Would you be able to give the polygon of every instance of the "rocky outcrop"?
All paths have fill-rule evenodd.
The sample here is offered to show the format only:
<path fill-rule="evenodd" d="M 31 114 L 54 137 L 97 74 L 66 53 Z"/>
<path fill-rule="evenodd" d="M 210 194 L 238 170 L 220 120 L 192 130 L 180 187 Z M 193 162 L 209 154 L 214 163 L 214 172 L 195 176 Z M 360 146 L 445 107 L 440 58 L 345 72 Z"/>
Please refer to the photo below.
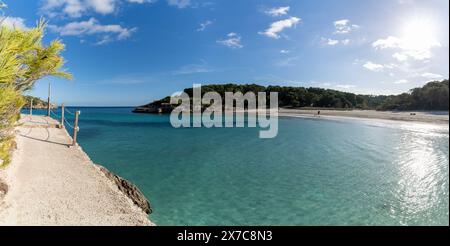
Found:
<path fill-rule="evenodd" d="M 174 106 L 170 104 L 166 103 L 162 103 L 164 104 L 151 104 L 137 107 L 131 112 L 135 113 L 139 113 L 158 114 L 167 114 L 172 112 L 174 108 Z"/>
<path fill-rule="evenodd" d="M 138 113 L 157 114 L 167 114 L 172 112 L 175 107 L 175 105 L 170 104 L 170 97 L 166 97 L 166 98 L 141 106 L 137 107 L 133 110 L 133 113 Z"/>
<path fill-rule="evenodd" d="M 104 167 L 99 165 L 96 165 L 103 174 L 115 184 L 117 185 L 118 189 L 122 192 L 133 201 L 135 205 L 142 209 L 145 213 L 150 214 L 152 213 L 151 207 L 149 202 L 142 192 L 132 183 L 113 173 Z"/>
<path fill-rule="evenodd" d="M 39 105 L 33 105 L 33 109 L 47 109 L 47 105 L 37 104 Z M 51 104 L 50 108 L 52 109 L 56 109 L 59 107 L 53 104 Z M 22 108 L 25 109 L 29 109 L 29 105 L 26 105 Z"/>
<path fill-rule="evenodd" d="M 24 96 L 25 102 L 23 109 L 29 109 L 32 101 L 33 105 L 33 109 L 47 109 L 47 104 L 48 106 L 47 100 L 43 100 L 37 97 L 29 96 Z M 50 108 L 53 109 L 57 109 L 58 107 L 56 104 L 50 103 Z"/>

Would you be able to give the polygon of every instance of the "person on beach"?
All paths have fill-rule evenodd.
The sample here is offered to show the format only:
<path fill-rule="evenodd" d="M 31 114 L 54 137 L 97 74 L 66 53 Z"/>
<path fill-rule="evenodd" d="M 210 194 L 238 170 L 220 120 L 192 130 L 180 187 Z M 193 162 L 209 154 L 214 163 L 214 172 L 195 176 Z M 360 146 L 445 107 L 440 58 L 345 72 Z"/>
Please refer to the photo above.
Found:
<path fill-rule="evenodd" d="M 319 118 L 320 116 L 321 111 L 319 110 L 317 114 L 318 116 Z"/>

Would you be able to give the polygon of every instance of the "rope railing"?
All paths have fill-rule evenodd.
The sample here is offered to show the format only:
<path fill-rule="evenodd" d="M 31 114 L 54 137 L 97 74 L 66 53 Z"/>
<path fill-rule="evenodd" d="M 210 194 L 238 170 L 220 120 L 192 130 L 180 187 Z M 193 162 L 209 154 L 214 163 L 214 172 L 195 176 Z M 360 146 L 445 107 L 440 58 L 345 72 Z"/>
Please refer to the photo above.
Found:
<path fill-rule="evenodd" d="M 78 118 L 80 113 L 81 112 L 77 110 L 74 114 L 65 108 L 64 109 L 64 105 L 62 105 L 61 120 L 61 124 L 65 124 L 66 125 L 70 128 L 73 129 L 72 144 L 72 146 L 76 146 L 77 144 L 77 137 L 79 130 L 78 122 Z M 70 124 L 70 123 L 64 116 L 64 112 L 68 112 L 70 114 L 74 115 L 74 125 Z"/>
<path fill-rule="evenodd" d="M 52 110 L 50 110 L 51 115 L 52 114 L 58 119 L 61 117 Z"/>
<path fill-rule="evenodd" d="M 68 126 L 70 127 L 68 128 L 75 129 L 73 125 L 70 124 L 67 120 L 68 119 L 64 119 L 65 124 Z M 77 126 L 78 129 L 76 130 L 80 130 L 79 129 Z"/>
<path fill-rule="evenodd" d="M 65 112 L 69 113 L 71 115 L 75 116 L 75 113 L 72 112 L 66 108 L 65 107 Z"/>
<path fill-rule="evenodd" d="M 61 104 L 61 110 L 59 114 L 52 110 L 50 102 L 51 94 L 51 84 L 49 83 L 48 93 L 47 108 L 47 112 L 46 116 L 49 117 L 55 116 L 54 117 L 59 120 L 59 124 L 57 125 L 61 128 L 64 128 L 66 124 L 69 128 L 73 129 L 72 146 L 76 146 L 77 144 L 77 137 L 79 130 L 78 123 L 78 119 L 81 112 L 78 110 L 76 110 L 75 113 L 64 107 L 64 104 Z M 74 125 L 70 124 L 70 123 L 65 117 L 65 113 L 66 111 L 69 115 L 74 116 Z M 31 99 L 30 106 L 30 110 L 29 114 L 31 120 L 33 113 L 33 99 Z M 0 0 L 0 12 L 4 5 L 2 5 L 2 0 Z"/>
<path fill-rule="evenodd" d="M 62 128 L 66 126 L 73 130 L 72 141 L 71 145 L 76 147 L 77 143 L 77 136 L 80 129 L 78 125 L 78 119 L 81 112 L 78 110 L 76 110 L 75 113 L 64 107 L 64 104 L 61 105 L 61 110 L 60 112 L 56 112 L 48 106 L 47 109 L 47 115 L 48 117 L 52 117 L 52 116 L 60 121 L 58 125 Z M 65 112 L 72 116 L 74 116 L 74 121 L 73 126 L 64 116 Z M 30 116 L 34 115 L 33 114 L 33 101 L 31 101 L 30 106 Z"/>
<path fill-rule="evenodd" d="M 64 111 L 67 113 L 69 113 L 69 115 L 76 116 L 76 113 L 71 112 L 71 111 L 66 108 L 64 108 Z M 75 129 L 74 126 L 69 123 L 65 117 L 64 120 L 65 124 L 66 124 L 70 127 L 68 128 Z M 79 127 L 77 127 L 77 131 L 79 131 Z"/>

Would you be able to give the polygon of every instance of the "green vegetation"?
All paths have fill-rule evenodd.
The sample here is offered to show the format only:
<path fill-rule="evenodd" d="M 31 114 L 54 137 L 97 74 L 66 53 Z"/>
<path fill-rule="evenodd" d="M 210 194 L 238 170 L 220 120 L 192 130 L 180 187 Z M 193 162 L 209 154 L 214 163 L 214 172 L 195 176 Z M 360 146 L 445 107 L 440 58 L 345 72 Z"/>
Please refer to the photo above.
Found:
<path fill-rule="evenodd" d="M 70 79 L 71 75 L 61 70 L 65 60 L 60 55 L 65 46 L 58 40 L 52 41 L 48 46 L 44 46 L 42 41 L 45 25 L 43 21 L 40 21 L 35 28 L 25 30 L 15 29 L 11 29 L 0 25 L 0 167 L 8 164 L 10 160 L 9 154 L 13 144 L 13 128 L 19 117 L 20 110 L 26 102 L 22 94 L 32 88 L 35 82 L 43 77 L 51 75 Z"/>
<path fill-rule="evenodd" d="M 22 98 L 20 93 L 12 87 L 8 86 L 9 87 L 0 88 L 0 167 L 9 163 L 10 159 L 9 154 L 12 147 L 13 141 L 13 134 L 12 130 L 15 123 L 19 117 L 19 112 L 24 102 L 23 98 Z M 2 71 L 0 68 L 0 73 Z"/>
<path fill-rule="evenodd" d="M 33 103 L 33 109 L 46 109 L 48 104 L 47 101 L 41 99 L 37 97 L 29 96 L 23 96 L 24 98 L 25 103 L 23 107 L 28 109 L 31 104 L 31 100 Z M 51 108 L 56 108 L 57 106 L 53 104 L 49 104 L 51 105 Z"/>
<path fill-rule="evenodd" d="M 377 96 L 369 95 L 362 95 L 334 90 L 318 88 L 288 87 L 278 86 L 270 86 L 266 87 L 253 84 L 246 85 L 230 84 L 208 85 L 202 86 L 202 97 L 206 92 L 214 91 L 220 94 L 224 103 L 225 92 L 241 92 L 244 94 L 248 92 L 252 92 L 256 93 L 261 92 L 278 92 L 279 107 L 308 108 L 318 108 L 349 109 L 365 109 L 388 110 L 449 110 L 449 100 L 448 79 L 441 82 L 430 82 L 423 87 L 412 89 L 409 93 L 405 93 L 395 96 L 389 96 L 381 95 Z M 144 110 L 147 108 L 157 108 L 170 102 L 170 96 L 138 108 L 137 112 L 155 112 L 158 110 Z M 183 90 L 192 98 L 193 94 L 193 88 Z"/>
<path fill-rule="evenodd" d="M 410 91 L 410 93 L 404 93 L 397 96 L 391 96 L 386 98 L 381 104 L 378 108 L 385 110 L 449 110 L 449 80 L 445 80 L 441 82 L 433 81 L 435 82 L 430 82 L 421 88 L 415 88 Z"/>

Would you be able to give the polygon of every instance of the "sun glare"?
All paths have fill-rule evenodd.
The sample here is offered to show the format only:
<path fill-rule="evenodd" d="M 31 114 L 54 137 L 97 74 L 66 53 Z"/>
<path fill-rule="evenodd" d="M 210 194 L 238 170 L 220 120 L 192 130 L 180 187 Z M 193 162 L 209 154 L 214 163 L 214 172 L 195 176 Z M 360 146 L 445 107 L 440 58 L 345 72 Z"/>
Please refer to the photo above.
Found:
<path fill-rule="evenodd" d="M 431 47 L 440 45 L 437 39 L 437 29 L 435 24 L 431 20 L 425 19 L 414 19 L 407 22 L 403 28 L 402 33 L 401 39 L 403 43 L 402 44 L 405 49 L 416 50 L 421 50 L 428 49 Z"/>

